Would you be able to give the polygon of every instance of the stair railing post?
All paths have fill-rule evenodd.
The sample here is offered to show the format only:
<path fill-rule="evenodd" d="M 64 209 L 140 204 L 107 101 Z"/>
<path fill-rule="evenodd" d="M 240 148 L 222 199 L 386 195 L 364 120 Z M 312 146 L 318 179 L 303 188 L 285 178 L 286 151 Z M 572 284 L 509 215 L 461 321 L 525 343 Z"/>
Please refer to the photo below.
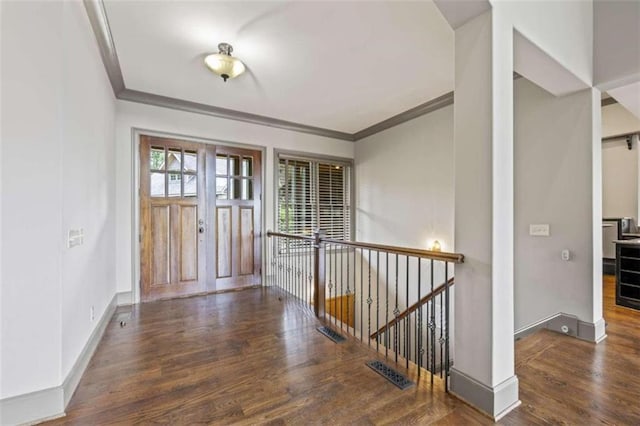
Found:
<path fill-rule="evenodd" d="M 314 231 L 314 243 L 313 247 L 314 251 L 314 312 L 317 318 L 324 318 L 325 314 L 325 252 L 322 241 L 323 233 L 319 230 Z"/>

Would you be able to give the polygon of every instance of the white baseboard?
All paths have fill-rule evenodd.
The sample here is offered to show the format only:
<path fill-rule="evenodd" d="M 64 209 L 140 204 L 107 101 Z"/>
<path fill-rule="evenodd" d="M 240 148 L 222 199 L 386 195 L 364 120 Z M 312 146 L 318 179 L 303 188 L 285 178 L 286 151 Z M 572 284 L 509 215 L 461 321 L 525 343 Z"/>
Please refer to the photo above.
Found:
<path fill-rule="evenodd" d="M 7 398 L 0 399 L 0 423 L 2 426 L 32 424 L 64 416 L 66 407 L 74 393 L 86 368 L 90 361 L 115 311 L 117 294 L 112 299 L 70 371 L 62 384 L 55 387 Z"/>
<path fill-rule="evenodd" d="M 521 328 L 515 332 L 515 339 L 517 340 L 535 332 L 541 329 L 546 329 L 577 338 L 597 343 L 601 342 L 606 336 L 604 328 L 604 321 L 602 319 L 595 323 L 591 323 L 579 320 L 576 316 L 563 313 L 558 313 L 537 322 L 529 326 Z"/>
<path fill-rule="evenodd" d="M 117 306 L 129 305 L 133 304 L 133 292 L 131 291 L 126 291 L 124 292 L 120 292 L 116 293 L 116 302 Z"/>
<path fill-rule="evenodd" d="M 519 394 L 519 383 L 516 375 L 512 376 L 503 382 L 493 387 L 488 386 L 455 369 L 455 367 L 450 370 L 450 392 L 458 398 L 487 415 L 496 422 L 515 408 L 520 405 Z"/>
<path fill-rule="evenodd" d="M 53 418 L 64 416 L 64 399 L 63 390 L 61 386 L 42 390 L 12 397 L 0 400 L 0 424 L 5 425 L 16 425 L 31 424 L 46 420 Z"/>

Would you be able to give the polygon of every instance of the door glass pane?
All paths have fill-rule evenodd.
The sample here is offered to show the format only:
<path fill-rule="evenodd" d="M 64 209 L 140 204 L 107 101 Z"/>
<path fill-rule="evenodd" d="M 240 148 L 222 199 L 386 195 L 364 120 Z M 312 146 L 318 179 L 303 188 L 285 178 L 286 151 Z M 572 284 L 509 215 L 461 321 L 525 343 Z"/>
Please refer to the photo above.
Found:
<path fill-rule="evenodd" d="M 253 176 L 253 164 L 252 157 L 243 157 L 242 162 L 242 171 L 241 175 L 247 177 Z"/>
<path fill-rule="evenodd" d="M 229 181 L 230 186 L 229 191 L 229 199 L 241 199 L 241 179 L 235 178 L 230 178 Z"/>
<path fill-rule="evenodd" d="M 184 158 L 183 156 L 184 161 L 183 168 L 184 172 L 189 172 L 196 173 L 197 171 L 197 153 L 195 152 L 189 151 L 185 151 L 184 154 Z"/>
<path fill-rule="evenodd" d="M 227 175 L 227 156 L 225 155 L 220 155 L 220 154 L 216 156 L 216 174 L 219 175 Z"/>
<path fill-rule="evenodd" d="M 252 200 L 253 198 L 253 180 L 251 179 L 246 179 L 246 178 L 242 180 L 241 199 L 244 200 Z"/>
<path fill-rule="evenodd" d="M 184 174 L 184 197 L 193 197 L 197 196 L 197 175 L 189 174 Z M 185 162 L 186 164 L 186 159 Z"/>
<path fill-rule="evenodd" d="M 180 171 L 182 159 L 181 158 L 181 150 L 177 149 L 169 149 L 167 155 L 167 165 L 168 170 Z"/>
<path fill-rule="evenodd" d="M 150 195 L 153 197 L 165 197 L 165 173 L 152 172 L 150 175 Z"/>
<path fill-rule="evenodd" d="M 164 170 L 165 162 L 164 147 L 152 147 L 150 153 L 150 170 Z"/>
<path fill-rule="evenodd" d="M 229 166 L 230 168 L 229 175 L 232 176 L 240 175 L 240 158 L 239 156 L 235 156 L 231 155 L 233 156 L 229 156 Z"/>
<path fill-rule="evenodd" d="M 228 180 L 226 177 L 222 178 L 217 176 L 216 181 L 216 198 L 219 199 L 227 199 L 228 197 L 228 186 L 227 182 Z"/>
<path fill-rule="evenodd" d="M 168 173 L 168 197 L 181 197 L 181 175 L 178 173 Z"/>

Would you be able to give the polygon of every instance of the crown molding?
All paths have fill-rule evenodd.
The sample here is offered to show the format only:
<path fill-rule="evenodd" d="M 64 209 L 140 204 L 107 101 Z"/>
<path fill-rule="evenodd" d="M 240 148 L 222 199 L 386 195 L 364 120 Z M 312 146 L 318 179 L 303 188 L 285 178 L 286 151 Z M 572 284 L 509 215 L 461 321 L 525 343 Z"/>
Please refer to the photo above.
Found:
<path fill-rule="evenodd" d="M 155 94 L 127 89 L 125 89 L 117 95 L 117 99 L 128 101 L 167 108 L 182 111 L 201 114 L 271 127 L 283 129 L 354 142 L 353 134 L 296 123 L 265 116 L 203 104 Z"/>
<path fill-rule="evenodd" d="M 84 0 L 83 3 L 95 36 L 103 62 L 115 96 L 117 97 L 119 93 L 125 90 L 124 80 L 111 32 L 103 1 L 101 0 Z"/>
<path fill-rule="evenodd" d="M 433 99 L 378 123 L 357 132 L 353 136 L 354 140 L 357 141 L 382 131 L 418 117 L 453 104 L 454 100 L 454 92 L 452 91 L 437 98 Z"/>

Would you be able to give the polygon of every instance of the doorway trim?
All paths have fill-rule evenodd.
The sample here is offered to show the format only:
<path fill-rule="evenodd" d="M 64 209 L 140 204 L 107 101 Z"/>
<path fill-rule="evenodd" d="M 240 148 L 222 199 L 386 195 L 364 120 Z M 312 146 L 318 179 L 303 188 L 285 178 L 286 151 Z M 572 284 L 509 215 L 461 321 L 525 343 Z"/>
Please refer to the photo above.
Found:
<path fill-rule="evenodd" d="M 148 129 L 137 127 L 131 127 L 131 156 L 132 160 L 131 175 L 131 201 L 132 205 L 131 212 L 131 284 L 131 304 L 140 304 L 141 294 L 140 237 L 140 155 L 139 151 L 140 145 L 140 135 L 146 135 L 167 138 L 171 138 L 210 145 L 218 145 L 256 150 L 261 152 L 263 165 L 266 163 L 267 153 L 267 147 L 263 145 L 252 144 L 194 136 L 165 131 Z M 262 191 L 260 203 L 262 211 L 266 211 L 266 167 L 262 167 L 261 178 L 265 183 L 262 187 Z M 266 229 L 266 214 L 262 214 L 260 218 L 262 237 Z M 261 277 L 263 284 L 265 280 L 265 256 L 262 256 L 261 263 L 262 272 Z M 263 254 L 266 250 L 265 239 L 261 237 L 261 248 Z"/>

